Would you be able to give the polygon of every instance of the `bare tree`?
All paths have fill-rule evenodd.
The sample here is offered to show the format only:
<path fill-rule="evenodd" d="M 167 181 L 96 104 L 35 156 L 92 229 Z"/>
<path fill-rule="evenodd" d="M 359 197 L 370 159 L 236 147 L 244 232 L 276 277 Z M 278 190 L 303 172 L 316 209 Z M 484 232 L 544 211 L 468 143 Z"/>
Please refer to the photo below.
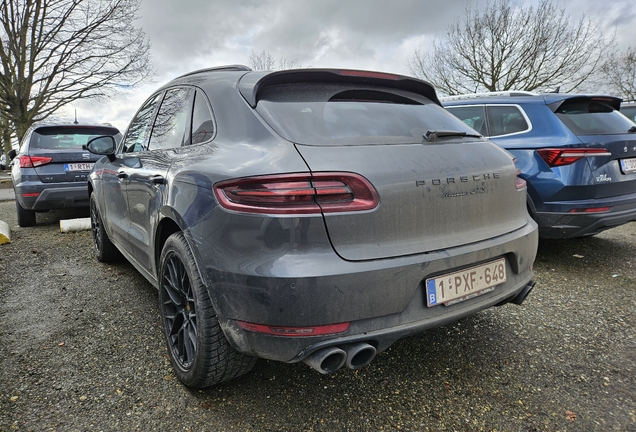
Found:
<path fill-rule="evenodd" d="M 9 123 L 5 118 L 0 117 L 0 148 L 4 154 L 7 155 L 6 162 L 8 166 L 9 161 L 9 157 L 8 155 L 12 148 L 12 138 L 13 132 Z"/>
<path fill-rule="evenodd" d="M 636 48 L 628 47 L 625 51 L 619 54 L 612 56 L 611 60 L 605 65 L 604 70 L 605 75 L 611 89 L 612 93 L 622 97 L 627 100 L 636 100 Z"/>
<path fill-rule="evenodd" d="M 280 70 L 298 68 L 303 66 L 295 60 L 290 60 L 284 57 L 279 58 L 278 69 L 276 66 L 276 62 L 272 55 L 264 50 L 259 53 L 252 51 L 250 55 L 249 62 L 250 67 L 254 70 Z"/>
<path fill-rule="evenodd" d="M 154 74 L 150 64 L 149 46 L 141 29 L 135 29 L 134 24 L 140 5 L 140 0 L 0 0 L 0 116 L 11 123 L 19 140 L 34 122 L 48 118 L 58 109 L 73 101 L 112 95 L 122 86 L 133 86 Z"/>
<path fill-rule="evenodd" d="M 558 6 L 550 0 L 541 0 L 536 7 L 531 6 L 525 7 L 513 0 L 489 0 L 484 7 L 473 9 L 467 4 L 464 17 L 454 22 L 448 29 L 445 39 L 434 41 L 430 50 L 416 49 L 408 65 L 414 75 L 429 81 L 443 93 L 450 94 L 484 91 L 527 90 L 550 90 L 560 86 L 562 91 L 574 91 L 600 71 L 613 45 L 613 40 L 607 41 L 597 28 L 584 17 L 575 22 Z"/>

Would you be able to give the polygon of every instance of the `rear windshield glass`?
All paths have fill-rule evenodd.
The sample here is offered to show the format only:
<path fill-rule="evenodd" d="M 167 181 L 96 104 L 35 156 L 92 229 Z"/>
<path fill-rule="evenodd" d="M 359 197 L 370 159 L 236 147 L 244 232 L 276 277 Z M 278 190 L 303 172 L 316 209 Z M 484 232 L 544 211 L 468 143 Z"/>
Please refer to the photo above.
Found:
<path fill-rule="evenodd" d="M 290 84 L 269 87 L 260 92 L 257 110 L 274 129 L 287 140 L 302 144 L 334 145 L 339 144 L 351 145 L 360 144 L 422 143 L 424 134 L 428 131 L 454 131 L 474 134 L 475 132 L 458 119 L 424 97 L 413 93 L 390 89 L 367 87 L 354 87 L 347 85 L 313 84 Z"/>
<path fill-rule="evenodd" d="M 563 102 L 555 112 L 558 118 L 576 135 L 590 135 L 621 134 L 626 133 L 635 125 L 609 105 L 601 101 L 589 100 L 575 100 Z"/>
<path fill-rule="evenodd" d="M 105 135 L 115 136 L 117 141 L 121 136 L 117 129 L 111 128 L 79 127 L 42 127 L 33 132 L 29 144 L 31 148 L 50 149 L 54 150 L 61 149 L 80 149 L 92 138 Z"/>

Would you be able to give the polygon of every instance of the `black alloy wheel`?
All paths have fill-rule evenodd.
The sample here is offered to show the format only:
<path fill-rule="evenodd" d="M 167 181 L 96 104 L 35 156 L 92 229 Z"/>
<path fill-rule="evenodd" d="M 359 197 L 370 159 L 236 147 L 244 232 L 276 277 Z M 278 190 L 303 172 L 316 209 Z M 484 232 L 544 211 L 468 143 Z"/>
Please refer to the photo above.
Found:
<path fill-rule="evenodd" d="M 159 272 L 159 298 L 161 317 L 164 336 L 175 373 L 182 383 L 192 388 L 203 388 L 238 377 L 250 371 L 256 362 L 256 358 L 242 354 L 233 348 L 224 335 L 213 307 L 206 287 L 201 281 L 193 254 L 182 232 L 178 232 L 171 235 L 166 241 L 161 253 Z"/>
<path fill-rule="evenodd" d="M 161 290 L 165 295 L 162 304 L 164 320 L 168 338 L 167 342 L 181 369 L 186 370 L 192 366 L 197 350 L 197 316 L 196 305 L 188 275 L 183 264 L 177 255 L 173 252 L 167 256 L 163 273 Z"/>

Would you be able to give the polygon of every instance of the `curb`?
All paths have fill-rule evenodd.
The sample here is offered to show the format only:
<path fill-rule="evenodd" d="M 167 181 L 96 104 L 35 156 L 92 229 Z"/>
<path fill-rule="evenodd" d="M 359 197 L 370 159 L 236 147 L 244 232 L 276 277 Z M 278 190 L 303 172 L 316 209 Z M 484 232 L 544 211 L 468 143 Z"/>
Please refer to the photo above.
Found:
<path fill-rule="evenodd" d="M 60 232 L 73 232 L 85 230 L 91 230 L 91 218 L 79 218 L 77 219 L 60 220 Z"/>
<path fill-rule="evenodd" d="M 10 237 L 10 230 L 9 226 L 6 222 L 2 221 L 0 221 L 0 245 L 9 243 L 11 242 Z"/>

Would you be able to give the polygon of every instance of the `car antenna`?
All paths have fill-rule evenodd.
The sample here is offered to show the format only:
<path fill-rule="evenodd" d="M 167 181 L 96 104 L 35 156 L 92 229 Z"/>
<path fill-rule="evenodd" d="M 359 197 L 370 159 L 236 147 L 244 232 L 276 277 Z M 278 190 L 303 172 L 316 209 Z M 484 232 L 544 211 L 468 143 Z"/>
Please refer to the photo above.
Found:
<path fill-rule="evenodd" d="M 75 108 L 75 117 L 74 124 L 78 124 L 77 117 L 77 111 Z"/>

